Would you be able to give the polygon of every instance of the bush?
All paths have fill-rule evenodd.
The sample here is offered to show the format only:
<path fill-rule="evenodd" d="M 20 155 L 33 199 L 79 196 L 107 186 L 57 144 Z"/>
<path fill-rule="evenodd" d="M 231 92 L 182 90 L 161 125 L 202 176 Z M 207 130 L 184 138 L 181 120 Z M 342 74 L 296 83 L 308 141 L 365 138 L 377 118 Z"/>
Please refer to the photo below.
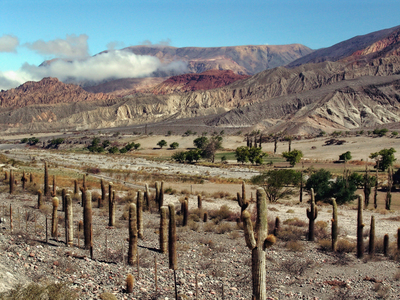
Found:
<path fill-rule="evenodd" d="M 340 253 L 350 253 L 354 251 L 356 247 L 356 243 L 345 239 L 339 239 L 337 243 L 337 252 Z"/>
<path fill-rule="evenodd" d="M 177 149 L 179 147 L 179 143 L 175 142 L 174 142 L 170 144 L 170 148 L 175 149 Z"/>
<path fill-rule="evenodd" d="M 303 251 L 304 247 L 303 246 L 299 241 L 294 241 L 292 240 L 287 242 L 285 247 L 289 250 L 293 252 L 299 252 Z"/>
<path fill-rule="evenodd" d="M 332 248 L 332 241 L 329 239 L 320 239 L 319 241 L 318 239 L 319 249 L 322 251 L 330 251 Z"/>

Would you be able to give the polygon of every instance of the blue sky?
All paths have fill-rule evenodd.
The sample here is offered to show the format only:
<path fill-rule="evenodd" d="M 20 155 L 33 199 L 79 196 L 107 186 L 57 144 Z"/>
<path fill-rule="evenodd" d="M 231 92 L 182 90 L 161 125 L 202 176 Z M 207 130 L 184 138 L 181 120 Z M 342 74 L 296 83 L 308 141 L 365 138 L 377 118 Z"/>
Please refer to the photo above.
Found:
<path fill-rule="evenodd" d="M 400 0 L 373 1 L 369 0 L 335 0 L 268 0 L 260 1 L 214 0 L 179 0 L 171 1 L 153 0 L 141 1 L 109 0 L 0 0 L 0 88 L 9 86 L 1 83 L 1 77 L 15 80 L 15 84 L 29 78 L 29 72 L 46 59 L 58 57 L 71 58 L 83 58 L 103 51 L 112 44 L 117 49 L 133 45 L 139 45 L 149 41 L 154 44 L 164 43 L 177 47 L 195 46 L 202 47 L 268 44 L 272 45 L 298 43 L 305 45 L 313 49 L 329 46 L 352 37 L 399 25 Z M 153 61 L 142 60 L 142 63 L 158 64 Z M 38 72 L 33 78 L 39 78 L 42 73 Z M 25 73 L 25 77 L 21 75 L 21 67 Z M 135 63 L 141 59 L 135 58 Z"/>

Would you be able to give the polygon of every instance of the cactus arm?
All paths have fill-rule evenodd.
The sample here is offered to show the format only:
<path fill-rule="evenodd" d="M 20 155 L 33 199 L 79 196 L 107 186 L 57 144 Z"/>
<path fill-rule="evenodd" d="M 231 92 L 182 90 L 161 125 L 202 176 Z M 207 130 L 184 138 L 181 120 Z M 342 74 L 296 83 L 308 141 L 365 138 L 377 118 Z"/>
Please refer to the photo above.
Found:
<path fill-rule="evenodd" d="M 243 211 L 242 216 L 244 228 L 245 238 L 246 244 L 250 250 L 253 250 L 256 246 L 256 241 L 254 235 L 253 228 L 250 216 L 250 213 L 247 211 Z"/>
<path fill-rule="evenodd" d="M 257 247 L 258 247 L 262 248 L 264 242 L 267 237 L 268 233 L 267 207 L 266 194 L 264 190 L 265 189 L 258 187 L 256 193 L 257 199 L 259 199 L 257 202 L 257 215 L 255 232 L 257 237 Z"/>

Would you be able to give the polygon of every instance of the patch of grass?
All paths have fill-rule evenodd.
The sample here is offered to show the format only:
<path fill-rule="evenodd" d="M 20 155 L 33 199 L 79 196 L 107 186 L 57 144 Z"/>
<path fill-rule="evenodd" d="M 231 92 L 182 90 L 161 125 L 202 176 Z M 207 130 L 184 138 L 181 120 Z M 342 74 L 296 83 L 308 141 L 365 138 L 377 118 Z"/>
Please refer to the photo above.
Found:
<path fill-rule="evenodd" d="M 337 252 L 340 253 L 349 253 L 354 252 L 354 251 L 356 248 L 356 243 L 348 240 L 346 239 L 339 239 L 337 243 Z"/>
<path fill-rule="evenodd" d="M 307 231 L 304 229 L 300 227 L 294 226 L 285 226 L 280 230 L 278 235 L 280 240 L 285 241 L 296 241 L 300 240 L 305 236 Z"/>
<path fill-rule="evenodd" d="M 31 299 L 46 299 L 69 300 L 73 300 L 78 298 L 76 294 L 68 287 L 66 283 L 52 283 L 43 285 L 35 283 L 32 283 L 26 286 L 21 284 L 17 284 L 14 288 L 6 292 L 0 294 L 0 299 L 10 300 Z"/>
<path fill-rule="evenodd" d="M 318 239 L 327 239 L 330 237 L 330 233 L 327 232 L 328 223 L 324 221 L 316 221 L 314 225 L 315 229 L 314 228 L 315 237 Z"/>
<path fill-rule="evenodd" d="M 292 219 L 288 219 L 284 221 L 283 222 L 284 225 L 300 227 L 306 227 L 307 225 L 308 224 L 304 221 L 297 218 L 290 218 Z"/>
<path fill-rule="evenodd" d="M 298 241 L 290 240 L 292 241 L 288 241 L 285 246 L 287 249 L 293 252 L 300 252 L 304 250 L 304 248 L 302 244 Z"/>
<path fill-rule="evenodd" d="M 331 251 L 332 247 L 332 241 L 328 239 L 322 239 L 318 240 L 319 249 L 322 251 Z"/>
<path fill-rule="evenodd" d="M 305 260 L 300 258 L 295 258 L 293 259 L 287 260 L 281 263 L 280 266 L 281 269 L 288 273 L 296 276 L 300 276 L 303 275 L 306 270 L 311 269 L 314 267 L 314 263 L 312 260 L 308 259 Z"/>

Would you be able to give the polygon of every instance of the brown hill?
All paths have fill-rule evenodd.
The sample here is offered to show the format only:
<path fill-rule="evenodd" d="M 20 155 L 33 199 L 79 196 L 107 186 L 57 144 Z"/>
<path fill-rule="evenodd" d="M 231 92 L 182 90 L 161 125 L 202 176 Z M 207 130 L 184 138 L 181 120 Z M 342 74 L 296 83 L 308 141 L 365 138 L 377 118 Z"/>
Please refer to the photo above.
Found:
<path fill-rule="evenodd" d="M 16 88 L 0 92 L 0 107 L 5 108 L 19 108 L 31 105 L 44 104 L 52 104 L 76 102 L 101 100 L 110 99 L 111 95 L 106 95 L 102 93 L 96 94 L 87 92 L 77 85 L 69 84 L 65 84 L 61 82 L 56 78 L 46 78 L 38 82 L 29 81 Z"/>
<path fill-rule="evenodd" d="M 177 92 L 186 92 L 200 90 L 207 90 L 222 87 L 230 84 L 236 81 L 248 78 L 251 76 L 243 75 L 239 75 L 230 70 L 211 70 L 196 74 L 188 74 L 173 76 L 169 78 L 163 82 L 154 87 L 149 89 L 148 91 L 154 94 L 169 94 Z"/>
<path fill-rule="evenodd" d="M 285 65 L 299 58 L 312 52 L 310 48 L 300 44 L 292 44 L 288 45 L 256 45 L 223 47 L 187 47 L 179 48 L 167 46 L 135 46 L 122 49 L 139 55 L 146 55 L 155 56 L 164 62 L 169 62 L 175 60 L 180 60 L 188 62 L 189 71 L 193 73 L 200 73 L 212 69 L 227 70 L 231 70 L 236 73 L 244 75 L 247 74 L 252 75 L 265 70 Z"/>

